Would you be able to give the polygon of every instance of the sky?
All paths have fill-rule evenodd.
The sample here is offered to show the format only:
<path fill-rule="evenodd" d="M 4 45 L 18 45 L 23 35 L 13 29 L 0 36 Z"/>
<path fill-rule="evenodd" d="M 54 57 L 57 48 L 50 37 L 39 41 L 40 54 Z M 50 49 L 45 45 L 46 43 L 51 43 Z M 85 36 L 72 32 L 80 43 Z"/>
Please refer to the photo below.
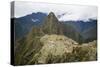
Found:
<path fill-rule="evenodd" d="M 97 17 L 98 13 L 97 15 L 98 8 L 96 6 L 92 6 L 78 5 L 69 5 L 65 4 L 67 5 L 63 4 L 58 4 L 44 3 L 33 2 L 21 1 L 15 1 L 14 8 L 15 6 L 14 10 L 15 8 L 14 12 L 15 10 L 14 15 L 14 17 L 18 17 L 16 18 L 20 17 L 33 13 L 41 12 L 49 14 L 50 12 L 54 12 L 56 16 L 57 16 L 59 20 L 63 21 L 70 20 L 87 20 L 91 18 L 92 19 L 97 19 Z"/>

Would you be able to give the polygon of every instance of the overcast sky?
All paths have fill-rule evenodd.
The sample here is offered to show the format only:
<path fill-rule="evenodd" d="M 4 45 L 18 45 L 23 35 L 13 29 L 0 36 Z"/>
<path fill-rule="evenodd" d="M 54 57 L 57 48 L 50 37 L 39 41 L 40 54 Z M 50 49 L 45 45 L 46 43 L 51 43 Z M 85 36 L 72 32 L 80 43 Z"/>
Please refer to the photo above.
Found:
<path fill-rule="evenodd" d="M 88 20 L 90 18 L 96 19 L 97 17 L 97 7 L 95 6 L 89 6 L 75 5 L 70 5 L 60 4 L 56 4 L 42 3 L 31 2 L 21 1 L 16 1 L 14 7 L 15 5 L 15 16 L 13 17 L 20 17 L 30 14 L 34 12 L 36 13 L 37 12 L 44 12 L 45 13 L 54 12 L 56 16 L 60 15 L 64 15 L 58 19 L 60 20 L 66 20 L 64 21 L 69 20 Z"/>

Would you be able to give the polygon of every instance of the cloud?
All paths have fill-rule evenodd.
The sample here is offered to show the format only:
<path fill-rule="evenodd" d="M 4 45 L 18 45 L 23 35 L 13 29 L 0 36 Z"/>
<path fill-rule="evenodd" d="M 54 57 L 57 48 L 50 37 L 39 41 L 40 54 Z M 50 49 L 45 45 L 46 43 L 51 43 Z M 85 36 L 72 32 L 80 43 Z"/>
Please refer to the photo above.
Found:
<path fill-rule="evenodd" d="M 81 6 L 73 8 L 70 10 L 70 14 L 66 13 L 65 15 L 58 19 L 62 21 L 71 20 L 76 20 L 74 21 L 79 20 L 83 20 L 87 21 L 92 18 L 92 19 L 96 19 L 97 17 L 97 7 L 84 6 Z"/>
<path fill-rule="evenodd" d="M 15 1 L 15 17 L 19 17 L 24 16 L 28 14 L 30 14 L 34 12 L 43 12 L 48 14 L 48 13 L 52 11 L 53 12 L 54 12 L 57 17 L 59 14 L 59 17 L 60 15 L 59 20 L 65 20 L 63 21 L 68 20 L 80 20 L 78 19 L 82 20 L 80 19 L 85 20 L 87 20 L 89 18 L 97 18 L 97 7 L 95 6 L 89 6 L 75 5 L 70 5 L 56 4 L 42 3 L 33 2 L 21 1 Z M 63 16 L 60 16 L 61 15 Z"/>

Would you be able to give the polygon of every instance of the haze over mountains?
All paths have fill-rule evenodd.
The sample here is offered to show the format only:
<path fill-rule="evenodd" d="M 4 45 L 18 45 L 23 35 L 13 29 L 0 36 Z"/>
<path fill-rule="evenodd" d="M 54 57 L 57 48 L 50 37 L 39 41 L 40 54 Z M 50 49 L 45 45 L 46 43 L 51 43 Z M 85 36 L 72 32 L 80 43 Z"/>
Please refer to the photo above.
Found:
<path fill-rule="evenodd" d="M 42 26 L 43 29 L 53 29 L 51 30 L 55 29 L 59 29 L 56 31 L 61 31 L 61 33 L 77 41 L 78 38 L 74 37 L 76 36 L 75 33 L 79 36 L 86 40 L 92 39 L 96 39 L 97 33 L 97 20 L 95 19 L 91 19 L 91 18 L 87 21 L 81 20 L 73 21 L 75 20 L 71 21 L 73 20 L 69 21 L 71 20 L 67 21 L 59 21 L 59 17 L 56 18 L 56 17 L 52 11 L 48 16 L 46 13 L 38 12 L 37 13 L 33 13 L 19 18 L 12 18 L 13 21 L 14 19 L 15 27 L 15 31 L 16 35 L 15 33 L 16 37 L 15 38 L 17 39 L 22 37 L 28 34 L 29 30 L 30 32 L 33 26 L 35 26 L 41 28 L 41 25 L 43 24 L 43 28 Z M 52 16 L 51 19 L 48 17 Z M 46 17 L 47 17 L 49 18 L 45 20 Z M 49 21 L 48 23 L 45 23 L 46 20 L 46 22 Z M 49 32 L 50 34 L 50 31 L 48 30 Z M 50 27 L 51 24 L 51 28 Z M 60 17 L 61 19 L 61 16 Z M 67 17 L 66 18 L 67 20 Z M 46 28 L 47 27 L 49 28 Z M 55 30 L 54 31 L 55 33 Z"/>

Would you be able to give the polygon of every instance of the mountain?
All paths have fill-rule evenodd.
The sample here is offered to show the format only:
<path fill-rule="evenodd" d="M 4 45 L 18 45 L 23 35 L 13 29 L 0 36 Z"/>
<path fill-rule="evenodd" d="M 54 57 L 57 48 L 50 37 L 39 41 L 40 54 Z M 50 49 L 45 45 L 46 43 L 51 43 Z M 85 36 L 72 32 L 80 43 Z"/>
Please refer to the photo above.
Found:
<path fill-rule="evenodd" d="M 32 14 L 21 17 L 17 18 L 12 18 L 11 20 L 15 22 L 13 22 L 15 27 L 15 31 L 16 35 L 15 33 L 16 39 L 20 38 L 24 36 L 30 31 L 33 26 L 39 26 L 43 21 L 43 20 L 47 15 L 47 14 L 39 12 L 35 13 L 32 13 Z"/>
<path fill-rule="evenodd" d="M 16 40 L 15 51 L 14 49 L 15 53 L 14 55 L 15 61 L 14 59 L 15 63 L 13 64 L 17 65 L 34 64 L 54 63 L 67 62 L 85 61 L 92 60 L 96 60 L 96 39 L 89 40 L 92 38 L 97 36 L 92 36 L 96 33 L 96 29 L 93 24 L 89 28 L 87 24 L 83 26 L 81 26 L 83 22 L 82 22 L 75 24 L 77 22 L 59 22 L 57 18 L 53 12 L 51 12 L 47 15 L 49 16 L 44 17 L 43 21 L 39 24 L 33 25 L 25 37 L 20 38 Z M 27 27 L 24 24 L 25 28 Z M 19 28 L 19 30 L 21 26 L 22 27 L 21 25 Z M 88 39 L 89 37 L 90 39 Z M 88 38 L 85 38 L 86 37 Z M 86 42 L 88 43 L 85 43 Z"/>
<path fill-rule="evenodd" d="M 97 26 L 97 20 L 91 19 L 88 21 L 79 20 L 77 21 L 61 21 L 67 24 L 69 24 L 75 28 L 76 30 L 80 32 L 80 33 L 89 28 Z"/>
<path fill-rule="evenodd" d="M 37 28 L 39 29 L 37 30 L 41 29 L 41 33 L 44 34 L 58 34 L 65 35 L 70 38 L 71 38 L 76 41 L 78 42 L 82 42 L 83 41 L 84 43 L 84 39 L 86 41 L 85 39 L 90 39 L 92 38 L 93 40 L 96 39 L 96 35 L 98 34 L 89 33 L 90 32 L 93 30 L 95 31 L 97 30 L 96 28 L 97 24 L 97 20 L 89 19 L 89 21 L 81 21 L 83 20 L 75 21 L 59 21 L 56 16 L 55 16 L 53 12 L 50 12 L 48 16 L 44 13 L 38 12 L 37 13 L 33 13 L 29 15 L 22 17 L 18 18 L 14 18 L 11 20 L 14 20 L 15 26 L 15 34 L 16 32 L 15 37 L 16 35 L 15 39 L 17 39 L 27 35 L 31 30 L 32 28 L 33 30 Z M 85 35 L 92 35 L 89 37 L 85 38 Z M 91 30 L 92 26 L 94 29 Z M 86 33 L 84 32 L 87 31 L 88 33 Z"/>
<path fill-rule="evenodd" d="M 50 12 L 49 14 L 44 20 L 43 24 L 41 26 L 42 29 L 45 34 L 61 34 L 62 33 L 61 30 L 62 32 L 61 27 L 60 23 L 56 17 L 53 12 Z"/>
<path fill-rule="evenodd" d="M 80 40 L 81 36 L 79 33 L 80 32 L 76 32 L 78 31 L 74 29 L 74 27 L 69 24 L 67 24 L 63 22 L 59 22 L 57 18 L 54 14 L 55 13 L 51 12 L 49 14 L 44 20 L 43 24 L 41 24 L 41 28 L 45 35 L 46 34 L 53 34 L 64 35 L 73 39 L 74 40 L 79 42 L 81 39 Z"/>
<path fill-rule="evenodd" d="M 81 35 L 83 42 L 87 41 L 86 42 L 89 40 L 93 40 L 97 39 L 97 20 L 90 19 L 89 21 L 81 21 L 83 20 L 79 21 L 67 21 L 62 23 L 66 23 L 64 24 L 69 25 L 75 29 L 73 30 L 75 30 Z"/>
<path fill-rule="evenodd" d="M 88 29 L 83 31 L 82 34 L 84 38 L 83 37 L 84 41 L 84 42 L 93 41 L 93 40 L 97 40 L 97 26 L 94 26 Z"/>
<path fill-rule="evenodd" d="M 68 21 L 62 22 L 58 20 L 56 16 L 55 16 L 53 12 L 49 13 L 49 14 L 44 20 L 43 24 L 41 24 L 41 27 L 44 33 L 47 34 L 57 34 L 64 35 L 80 43 L 85 42 L 89 42 L 89 41 L 97 39 L 97 33 L 96 35 L 97 31 L 97 27 L 96 29 L 97 25 L 97 20 L 90 19 L 87 21 L 81 21 L 83 20 L 77 21 Z M 94 31 L 94 33 L 91 32 Z M 86 35 L 88 36 L 85 36 Z"/>

